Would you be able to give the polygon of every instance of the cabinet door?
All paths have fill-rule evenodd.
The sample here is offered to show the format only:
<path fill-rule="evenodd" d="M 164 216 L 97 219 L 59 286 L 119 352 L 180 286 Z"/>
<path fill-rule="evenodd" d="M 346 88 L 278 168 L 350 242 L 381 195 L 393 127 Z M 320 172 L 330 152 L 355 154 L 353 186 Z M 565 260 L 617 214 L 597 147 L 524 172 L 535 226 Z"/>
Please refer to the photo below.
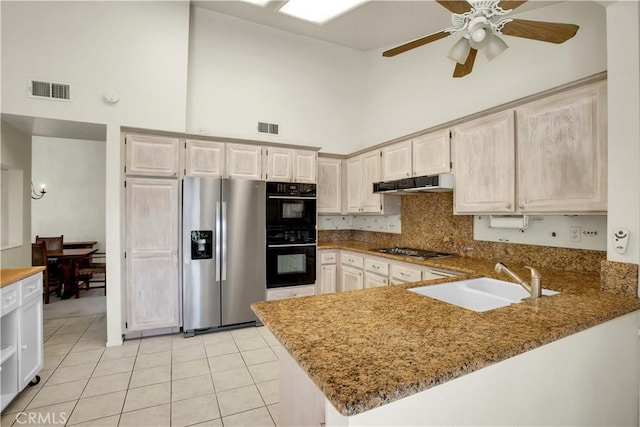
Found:
<path fill-rule="evenodd" d="M 224 150 L 225 147 L 223 142 L 193 140 L 186 140 L 186 176 L 193 176 L 219 178 L 224 175 L 224 165 L 225 161 Z"/>
<path fill-rule="evenodd" d="M 125 138 L 125 171 L 127 175 L 136 176 L 178 177 L 179 159 L 179 138 L 174 138 L 145 135 L 127 135 Z"/>
<path fill-rule="evenodd" d="M 278 181 L 289 182 L 293 180 L 293 150 L 271 147 L 266 148 L 267 166 L 267 174 L 266 179 L 270 181 Z"/>
<path fill-rule="evenodd" d="M 514 111 L 509 110 L 472 121 L 453 128 L 452 148 L 453 152 L 453 168 L 455 177 L 454 210 L 455 214 L 484 213 L 504 213 L 515 212 L 515 155 L 514 132 Z"/>
<path fill-rule="evenodd" d="M 391 145 L 383 148 L 382 151 L 382 180 L 385 181 L 410 177 L 412 170 L 412 144 L 410 140 Z"/>
<path fill-rule="evenodd" d="M 314 151 L 304 151 L 296 150 L 294 153 L 294 181 L 298 182 L 315 183 L 316 181 L 317 153 Z"/>
<path fill-rule="evenodd" d="M 382 276 L 369 272 L 364 272 L 364 288 L 369 288 L 387 286 L 389 282 L 387 276 Z"/>
<path fill-rule="evenodd" d="M 523 212 L 605 212 L 607 208 L 607 169 L 606 82 L 591 85 L 531 103 L 517 109 L 518 134 L 517 139 L 519 209 Z"/>
<path fill-rule="evenodd" d="M 180 326 L 180 284 L 178 270 L 178 210 L 179 203 L 178 180 L 129 179 L 125 188 L 126 202 L 125 248 L 126 252 L 126 317 L 128 332 L 135 331 Z"/>
<path fill-rule="evenodd" d="M 227 170 L 229 178 L 236 178 L 262 180 L 262 148 L 258 146 L 238 144 L 227 144 L 226 148 L 227 158 Z"/>
<path fill-rule="evenodd" d="M 381 181 L 380 150 L 375 150 L 375 151 L 363 154 L 362 157 L 362 180 L 361 187 L 362 211 L 370 213 L 380 213 L 382 210 L 382 202 L 381 195 L 373 193 L 373 183 Z"/>
<path fill-rule="evenodd" d="M 341 270 L 340 279 L 340 291 L 347 291 L 354 290 L 363 289 L 363 271 L 350 267 L 342 265 L 340 269 Z"/>
<path fill-rule="evenodd" d="M 37 297 L 26 302 L 19 310 L 19 320 L 20 324 L 18 365 L 19 369 L 19 390 L 22 390 L 35 376 L 39 372 L 43 365 L 43 320 L 41 291 Z"/>
<path fill-rule="evenodd" d="M 317 187 L 317 209 L 318 213 L 327 213 L 340 214 L 342 206 L 341 199 L 342 177 L 342 160 L 339 159 L 319 157 L 317 163 L 318 180 Z"/>
<path fill-rule="evenodd" d="M 320 271 L 319 294 L 332 293 L 336 292 L 337 266 L 335 265 L 321 265 Z"/>
<path fill-rule="evenodd" d="M 346 176 L 347 180 L 346 185 L 346 202 L 347 204 L 346 209 L 348 213 L 358 213 L 362 211 L 361 202 L 362 169 L 362 158 L 360 157 L 347 159 L 346 164 L 347 172 Z"/>
<path fill-rule="evenodd" d="M 423 135 L 412 140 L 413 158 L 413 176 L 417 176 L 430 175 L 450 172 L 450 134 L 448 129 Z"/>

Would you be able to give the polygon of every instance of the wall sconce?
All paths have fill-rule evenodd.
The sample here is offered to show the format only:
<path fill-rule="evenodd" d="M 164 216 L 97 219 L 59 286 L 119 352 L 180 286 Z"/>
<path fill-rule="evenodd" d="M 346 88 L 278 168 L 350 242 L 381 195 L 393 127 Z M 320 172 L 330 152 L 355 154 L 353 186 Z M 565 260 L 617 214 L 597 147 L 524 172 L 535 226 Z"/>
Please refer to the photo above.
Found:
<path fill-rule="evenodd" d="M 36 192 L 32 181 L 31 184 L 31 198 L 35 200 L 39 200 L 39 199 L 43 198 L 47 191 L 46 190 L 46 185 L 44 184 L 43 183 L 40 187 L 40 191 Z"/>

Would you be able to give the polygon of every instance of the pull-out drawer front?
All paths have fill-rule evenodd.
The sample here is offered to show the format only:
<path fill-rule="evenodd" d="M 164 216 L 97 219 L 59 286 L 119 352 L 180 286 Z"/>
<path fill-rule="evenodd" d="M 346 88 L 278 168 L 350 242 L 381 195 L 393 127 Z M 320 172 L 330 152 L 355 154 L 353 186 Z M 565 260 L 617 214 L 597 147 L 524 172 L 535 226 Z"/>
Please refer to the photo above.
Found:
<path fill-rule="evenodd" d="M 422 280 L 422 271 L 418 269 L 411 268 L 407 266 L 403 265 L 391 264 L 391 277 L 399 280 L 403 282 L 414 282 Z"/>
<path fill-rule="evenodd" d="M 439 279 L 443 278 L 460 276 L 464 274 L 448 270 L 440 269 L 430 268 L 427 270 L 423 271 L 423 280 Z"/>
<path fill-rule="evenodd" d="M 362 269 L 364 266 L 364 259 L 362 256 L 356 255 L 352 253 L 346 252 L 342 252 L 341 255 L 341 263 L 345 265 L 348 265 L 353 267 Z"/>
<path fill-rule="evenodd" d="M 291 288 L 276 289 L 267 291 L 267 300 L 278 300 L 282 299 L 302 297 L 307 296 L 311 296 L 315 295 L 315 286 L 299 286 Z"/>
<path fill-rule="evenodd" d="M 21 281 L 21 301 L 23 304 L 27 301 L 30 300 L 36 296 L 36 294 L 39 298 L 43 291 L 42 286 L 43 281 L 42 278 L 42 274 L 40 273 L 26 278 Z"/>
<path fill-rule="evenodd" d="M 365 270 L 379 275 L 385 276 L 389 276 L 389 263 L 375 259 L 369 258 L 365 258 Z"/>
<path fill-rule="evenodd" d="M 0 315 L 5 315 L 17 308 L 20 304 L 20 281 L 13 284 L 0 289 Z"/>
<path fill-rule="evenodd" d="M 338 261 L 337 260 L 336 252 L 321 252 L 320 256 L 321 262 L 321 264 L 334 264 Z"/>

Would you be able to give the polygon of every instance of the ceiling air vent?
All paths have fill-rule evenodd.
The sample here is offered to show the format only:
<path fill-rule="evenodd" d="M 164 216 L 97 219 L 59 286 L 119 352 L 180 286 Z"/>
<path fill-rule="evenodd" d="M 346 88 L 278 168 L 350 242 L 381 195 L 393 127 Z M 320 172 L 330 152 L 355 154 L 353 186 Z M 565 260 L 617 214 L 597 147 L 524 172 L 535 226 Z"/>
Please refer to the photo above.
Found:
<path fill-rule="evenodd" d="M 278 124 L 262 122 L 258 122 L 258 126 L 257 128 L 259 133 L 264 133 L 275 134 L 275 135 L 279 134 L 279 126 Z"/>
<path fill-rule="evenodd" d="M 29 87 L 28 94 L 33 97 L 60 100 L 70 100 L 70 85 L 68 84 L 48 82 L 45 81 L 31 80 Z"/>

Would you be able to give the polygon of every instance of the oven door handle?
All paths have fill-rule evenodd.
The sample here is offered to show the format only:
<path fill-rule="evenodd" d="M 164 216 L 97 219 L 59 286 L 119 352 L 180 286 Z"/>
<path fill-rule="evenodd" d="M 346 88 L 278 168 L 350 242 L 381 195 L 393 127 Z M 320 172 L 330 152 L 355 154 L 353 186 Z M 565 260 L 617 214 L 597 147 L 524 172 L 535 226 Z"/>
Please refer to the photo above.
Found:
<path fill-rule="evenodd" d="M 307 244 L 283 244 L 271 245 L 267 245 L 268 248 L 277 248 L 296 247 L 309 247 L 318 245 L 315 243 L 309 243 Z"/>
<path fill-rule="evenodd" d="M 317 198 L 314 196 L 273 196 L 269 195 L 267 199 L 276 199 L 295 200 L 314 200 Z"/>

